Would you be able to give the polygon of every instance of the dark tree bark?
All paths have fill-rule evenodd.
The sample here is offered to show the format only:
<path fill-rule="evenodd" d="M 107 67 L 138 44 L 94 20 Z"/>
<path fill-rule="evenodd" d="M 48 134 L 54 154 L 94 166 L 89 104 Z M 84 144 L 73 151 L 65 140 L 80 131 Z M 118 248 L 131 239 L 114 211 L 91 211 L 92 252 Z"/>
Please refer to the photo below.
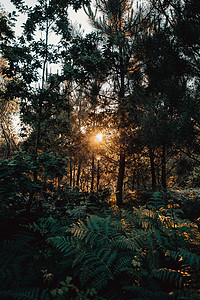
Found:
<path fill-rule="evenodd" d="M 119 111 L 118 109 L 120 121 L 119 127 L 120 129 L 120 152 L 119 167 L 117 184 L 116 191 L 117 206 L 122 208 L 123 202 L 123 187 L 125 168 L 125 152 L 124 148 L 125 142 L 125 131 L 124 126 L 125 114 L 123 105 L 125 94 L 125 68 L 123 60 L 123 47 L 124 47 L 123 43 L 123 39 L 119 42 L 121 43 L 119 47 L 120 61 L 120 80 L 119 101 Z"/>
<path fill-rule="evenodd" d="M 163 143 L 162 150 L 162 159 L 161 163 L 162 167 L 161 180 L 162 186 L 165 191 L 167 187 L 166 178 L 166 147 Z"/>
<path fill-rule="evenodd" d="M 71 188 L 72 185 L 72 160 L 70 157 L 70 179 L 69 184 Z"/>
<path fill-rule="evenodd" d="M 82 162 L 80 158 L 78 164 L 77 176 L 76 185 L 78 187 L 79 186 L 80 176 L 81 170 L 81 166 Z"/>
<path fill-rule="evenodd" d="M 1 124 L 2 131 L 4 138 L 6 142 L 6 147 L 5 158 L 7 159 L 10 155 L 11 151 L 10 142 L 8 135 L 7 135 L 5 130 L 4 129 L 3 125 Z"/>
<path fill-rule="evenodd" d="M 151 147 L 149 149 L 149 153 L 151 168 L 152 184 L 152 190 L 155 191 L 156 189 L 156 177 L 155 168 L 154 153 Z"/>
<path fill-rule="evenodd" d="M 75 187 L 76 175 L 76 161 L 74 158 L 73 171 L 73 181 L 72 179 L 73 183 L 73 187 Z"/>
<path fill-rule="evenodd" d="M 125 154 L 123 149 L 122 148 L 120 152 L 119 169 L 118 178 L 116 192 L 117 205 L 118 207 L 122 207 L 123 203 L 123 183 L 124 179 L 125 165 Z"/>
<path fill-rule="evenodd" d="M 93 192 L 94 188 L 94 153 L 92 153 L 92 163 L 91 178 L 91 187 L 90 191 Z"/>
<path fill-rule="evenodd" d="M 100 162 L 98 159 L 97 170 L 97 193 L 99 189 L 100 173 Z"/>
<path fill-rule="evenodd" d="M 38 109 L 38 119 L 36 131 L 36 136 L 34 154 L 34 161 L 36 162 L 38 156 L 38 152 L 41 140 L 41 132 L 42 114 L 43 100 L 42 95 L 39 96 Z M 45 77 L 46 67 L 48 59 L 48 47 L 49 29 L 49 21 L 47 18 L 46 23 L 45 42 L 45 56 L 43 64 L 42 79 L 42 90 L 44 89 L 45 85 Z M 34 177 L 34 181 L 37 181 L 38 174 L 37 170 L 35 170 L 33 175 Z"/>

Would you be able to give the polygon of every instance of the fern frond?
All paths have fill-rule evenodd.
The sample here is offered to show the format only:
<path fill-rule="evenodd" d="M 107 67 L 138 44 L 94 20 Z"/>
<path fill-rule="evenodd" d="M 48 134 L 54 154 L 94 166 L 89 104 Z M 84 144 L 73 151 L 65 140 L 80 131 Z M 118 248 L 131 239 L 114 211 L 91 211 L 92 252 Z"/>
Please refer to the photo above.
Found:
<path fill-rule="evenodd" d="M 148 230 L 134 230 L 133 232 L 126 234 L 127 240 L 127 245 L 130 245 L 130 241 L 132 244 L 131 248 L 134 249 L 137 249 L 144 248 L 146 245 L 147 238 L 150 238 L 152 231 Z M 133 247 L 134 245 L 134 248 Z"/>
<path fill-rule="evenodd" d="M 32 256 L 30 252 L 30 249 L 25 241 L 20 241 L 6 240 L 2 243 L 0 253 L 1 257 L 0 264 L 1 265 L 0 272 L 1 284 L 3 288 L 5 288 L 11 286 L 19 286 L 20 282 L 26 282 L 28 278 L 25 273 L 25 266 L 28 261 L 30 261 Z"/>
<path fill-rule="evenodd" d="M 49 238 L 48 237 L 46 241 L 51 244 L 62 253 L 66 256 L 68 256 L 69 252 L 70 254 L 73 248 L 74 250 L 74 240 L 71 236 L 71 238 L 60 235 L 53 237 Z"/>
<path fill-rule="evenodd" d="M 182 272 L 175 270 L 164 268 L 161 269 L 153 270 L 152 274 L 154 278 L 158 278 L 164 281 L 164 282 L 169 281 L 170 283 L 175 285 L 176 287 L 181 288 L 185 285 L 186 281 L 189 277 L 187 273 Z"/>
<path fill-rule="evenodd" d="M 48 235 L 52 235 L 51 236 L 62 232 L 62 227 L 57 222 L 54 218 L 50 217 L 46 218 L 42 218 L 38 220 L 38 223 L 35 223 L 29 224 L 28 228 L 34 232 L 40 232 L 41 235 L 44 236 L 48 234 Z"/>
<path fill-rule="evenodd" d="M 181 261 L 186 265 L 190 267 L 195 270 L 200 270 L 200 256 L 194 253 L 188 251 L 184 249 L 180 249 L 177 251 L 167 251 L 166 255 L 171 257 L 176 261 Z"/>
<path fill-rule="evenodd" d="M 115 264 L 114 263 L 113 269 L 113 273 L 116 274 L 120 274 L 123 270 L 124 272 L 125 268 L 131 266 L 132 258 L 132 257 L 128 255 L 124 255 L 126 256 L 119 257 Z"/>
<path fill-rule="evenodd" d="M 100 247 L 103 246 L 110 245 L 114 240 L 120 236 L 120 234 L 116 232 L 112 226 L 110 217 L 105 218 L 101 218 L 97 216 L 91 216 L 86 219 L 86 224 L 82 221 L 80 221 L 76 224 L 73 225 L 71 229 L 71 233 L 77 238 L 87 243 L 90 243 L 90 245 L 95 245 Z"/>
<path fill-rule="evenodd" d="M 151 208 L 158 210 L 162 208 L 166 208 L 167 206 L 167 194 L 163 192 L 157 191 L 155 191 L 150 200 L 147 204 L 148 207 Z"/>
<path fill-rule="evenodd" d="M 160 300 L 167 300 L 174 299 L 169 294 L 161 291 L 154 292 L 154 291 L 149 290 L 142 286 L 126 286 L 123 288 L 126 292 L 130 293 L 129 294 L 131 298 L 131 295 L 135 297 L 133 298 L 138 297 L 135 299 L 140 300 L 138 299 L 145 300 L 143 299 L 147 300 L 151 299 Z"/>
<path fill-rule="evenodd" d="M 43 290 L 42 293 L 39 288 L 21 288 L 19 289 L 18 289 L 0 292 L 0 295 L 1 299 L 5 299 L 20 300 L 37 300 L 35 299 L 42 300 L 50 300 L 50 298 L 49 294 L 47 290 Z"/>
<path fill-rule="evenodd" d="M 92 282 L 91 286 L 96 288 L 98 292 L 99 291 L 103 289 L 103 288 L 107 286 L 109 278 L 106 276 L 102 276 L 102 274 L 101 274 L 97 276 L 96 276 L 94 280 Z"/>
<path fill-rule="evenodd" d="M 110 249 L 100 249 L 102 250 L 96 249 L 97 250 L 91 249 L 87 249 L 87 251 L 78 256 L 73 263 L 73 266 L 76 267 L 76 271 L 77 275 L 79 275 L 82 286 L 83 285 L 90 281 L 91 283 L 91 287 L 95 286 L 98 290 L 102 288 L 102 287 L 109 279 L 113 279 L 112 265 L 116 258 L 116 251 L 114 252 Z M 101 278 L 98 285 L 97 286 L 96 279 L 97 278 Z"/>

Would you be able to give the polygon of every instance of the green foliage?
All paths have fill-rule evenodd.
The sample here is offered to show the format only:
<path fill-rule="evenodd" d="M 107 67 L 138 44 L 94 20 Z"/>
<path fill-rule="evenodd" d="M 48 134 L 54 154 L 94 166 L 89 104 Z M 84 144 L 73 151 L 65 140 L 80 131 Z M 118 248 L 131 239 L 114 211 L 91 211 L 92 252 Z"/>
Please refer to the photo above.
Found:
<path fill-rule="evenodd" d="M 0 196 L 2 205 L 4 205 L 12 209 L 18 208 L 18 209 L 22 208 L 27 197 L 32 190 L 36 192 L 40 190 L 40 185 L 32 181 L 29 175 L 33 167 L 32 163 L 29 157 L 25 157 L 23 153 L 19 153 L 11 159 L 7 160 L 0 160 L 0 189 L 1 191 Z"/>
<path fill-rule="evenodd" d="M 2 266 L 0 274 L 1 282 L 1 287 L 0 291 L 1 299 L 49 299 L 48 291 L 44 289 L 41 294 L 40 288 L 37 286 L 39 281 L 44 283 L 45 281 L 42 277 L 42 270 L 46 268 L 46 264 L 49 257 L 48 251 L 44 249 L 41 256 L 41 251 L 38 247 L 38 242 L 36 236 L 26 233 L 25 231 L 21 231 L 18 236 L 14 236 L 12 240 L 11 239 L 3 242 L 1 242 L 1 266 Z"/>
<path fill-rule="evenodd" d="M 198 278 L 200 270 L 200 234 L 197 224 L 179 217 L 180 209 L 178 205 L 170 200 L 170 196 L 157 193 L 152 196 L 151 204 L 130 210 L 120 210 L 115 207 L 102 211 L 101 216 L 88 214 L 85 218 L 70 222 L 69 218 L 59 215 L 37 219 L 30 223 L 26 222 L 11 232 L 7 239 L 1 245 L 1 299 L 8 297 L 12 299 L 34 299 L 48 299 L 48 297 L 55 299 L 108 299 L 112 294 L 112 299 L 181 299 L 185 298 L 198 299 L 198 291 L 199 287 Z"/>
<path fill-rule="evenodd" d="M 71 46 L 69 50 L 69 52 L 72 58 L 73 58 L 75 71 L 77 67 L 77 72 L 80 68 L 84 71 L 85 75 L 85 78 L 98 80 L 99 82 L 103 82 L 104 81 L 109 70 L 109 62 L 102 54 L 102 53 L 98 47 L 99 42 L 101 44 L 103 39 L 96 33 L 94 32 L 89 34 L 84 38 L 80 36 L 78 36 L 71 41 Z"/>
<path fill-rule="evenodd" d="M 13 158 L 0 160 L 0 199 L 2 207 L 6 208 L 10 210 L 15 210 L 19 212 L 27 209 L 29 210 L 34 207 L 37 208 L 42 197 L 43 201 L 43 204 L 47 203 L 48 198 L 52 196 L 51 195 L 52 189 L 55 189 L 53 185 L 53 180 L 61 175 L 61 177 L 67 172 L 66 165 L 66 160 L 59 156 L 56 156 L 52 153 L 43 153 L 37 157 L 36 161 L 32 156 L 28 156 L 23 152 L 17 152 Z M 36 169 L 40 177 L 36 182 L 33 178 L 33 175 Z"/>
<path fill-rule="evenodd" d="M 199 167 L 195 167 L 191 172 L 189 176 L 188 177 L 187 183 L 186 183 L 188 187 L 193 188 L 198 188 L 200 185 L 199 183 L 200 179 L 199 173 L 200 169 Z"/>
<path fill-rule="evenodd" d="M 13 291 L 1 292 L 0 290 L 0 295 L 2 300 L 10 299 L 17 300 L 21 299 L 22 300 L 31 300 L 38 299 L 45 300 L 49 300 L 51 299 L 49 295 L 48 291 L 42 291 L 42 294 L 39 288 L 31 288 L 27 289 L 21 288 L 23 289 L 17 289 Z"/>
<path fill-rule="evenodd" d="M 96 289 L 94 288 L 89 289 L 85 292 L 80 291 L 71 281 L 72 281 L 72 279 L 71 277 L 67 277 L 65 281 L 62 281 L 60 282 L 61 288 L 54 289 L 50 291 L 51 295 L 56 299 L 65 299 L 70 296 L 70 291 L 73 291 L 74 293 L 74 299 L 81 300 L 88 300 L 94 297 L 97 293 Z"/>
<path fill-rule="evenodd" d="M 100 294 L 108 295 L 111 289 L 117 289 L 118 297 L 127 297 L 126 292 L 136 296 L 140 294 L 138 290 L 140 288 L 143 294 L 147 297 L 158 299 L 162 293 L 166 299 L 171 298 L 170 294 L 175 296 L 182 288 L 186 289 L 186 295 L 191 280 L 193 271 L 196 268 L 191 264 L 192 268 L 190 272 L 185 270 L 185 264 L 182 266 L 176 263 L 178 255 L 169 261 L 169 253 L 177 253 L 175 249 L 181 246 L 187 245 L 188 239 L 192 239 L 194 233 L 199 240 L 199 234 L 195 226 L 190 228 L 191 224 L 179 218 L 176 214 L 176 208 L 172 212 L 171 204 L 167 204 L 171 207 L 165 210 L 162 208 L 152 211 L 146 208 L 136 209 L 130 214 L 124 211 L 115 213 L 103 218 L 96 216 L 91 216 L 87 218 L 85 222 L 80 221 L 69 228 L 67 237 L 56 236 L 52 238 L 48 238 L 48 242 L 58 249 L 64 256 L 66 260 L 71 260 L 74 277 L 78 276 L 83 289 L 86 287 L 95 287 Z M 125 275 L 126 281 L 131 286 L 124 285 L 123 280 Z M 162 291 L 164 282 L 167 288 Z M 120 290 L 124 291 L 125 295 L 120 294 Z M 118 281 L 118 287 L 114 284 Z M 115 295 L 117 290 L 112 292 Z M 156 289 L 161 291 L 156 293 Z"/>
<path fill-rule="evenodd" d="M 14 31 L 12 29 L 13 21 L 15 21 L 16 14 L 15 10 L 13 13 L 8 14 L 8 17 L 3 11 L 1 6 L 0 8 L 0 41 L 4 41 L 2 40 L 8 41 L 13 39 L 14 37 Z"/>
<path fill-rule="evenodd" d="M 181 261 L 181 263 L 189 267 L 194 270 L 198 271 L 200 268 L 200 256 L 195 253 L 191 253 L 190 251 L 184 249 L 180 249 L 176 252 L 172 251 L 168 251 L 167 254 L 168 256 L 173 258 L 173 259 L 177 261 Z"/>

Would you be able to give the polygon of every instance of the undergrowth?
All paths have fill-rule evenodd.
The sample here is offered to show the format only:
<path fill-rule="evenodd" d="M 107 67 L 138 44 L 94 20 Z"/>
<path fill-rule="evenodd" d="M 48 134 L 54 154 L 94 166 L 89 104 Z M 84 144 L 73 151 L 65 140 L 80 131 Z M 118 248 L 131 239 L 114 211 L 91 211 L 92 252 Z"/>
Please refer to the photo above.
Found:
<path fill-rule="evenodd" d="M 134 207 L 130 210 L 124 209 L 120 210 L 115 206 L 95 214 L 88 213 L 82 218 L 76 221 L 74 219 L 70 222 L 69 217 L 56 218 L 51 216 L 38 219 L 30 223 L 20 225 L 15 233 L 14 229 L 9 236 L 1 241 L 0 254 L 1 267 L 0 272 L 1 283 L 0 288 L 0 299 L 113 299 L 200 299 L 200 235 L 198 223 L 182 218 L 183 214 L 179 205 L 163 193 L 155 193 L 147 204 L 138 208 Z"/>

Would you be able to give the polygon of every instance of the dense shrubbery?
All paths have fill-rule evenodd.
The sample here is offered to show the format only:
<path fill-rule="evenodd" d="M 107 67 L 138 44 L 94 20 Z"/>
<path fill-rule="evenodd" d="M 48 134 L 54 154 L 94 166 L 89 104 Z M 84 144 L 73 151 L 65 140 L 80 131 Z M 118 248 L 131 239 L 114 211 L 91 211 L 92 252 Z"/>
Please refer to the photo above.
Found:
<path fill-rule="evenodd" d="M 41 218 L 37 211 L 31 216 L 32 220 L 23 214 L 16 213 L 8 205 L 1 210 L 2 217 L 1 228 L 8 226 L 0 247 L 1 266 L 0 275 L 1 280 L 0 299 L 7 299 L 199 299 L 200 251 L 200 221 L 193 222 L 184 218 L 180 205 L 175 202 L 169 193 L 156 192 L 146 204 L 137 208 L 119 210 L 116 206 L 109 207 L 108 205 L 102 209 L 103 196 L 95 194 L 91 195 L 84 195 L 85 199 L 79 202 L 79 206 L 69 207 L 62 213 L 57 207 L 51 212 L 47 212 L 45 217 Z M 78 201 L 78 193 L 74 191 L 74 200 Z M 91 205 L 95 204 L 96 209 L 93 213 Z"/>

